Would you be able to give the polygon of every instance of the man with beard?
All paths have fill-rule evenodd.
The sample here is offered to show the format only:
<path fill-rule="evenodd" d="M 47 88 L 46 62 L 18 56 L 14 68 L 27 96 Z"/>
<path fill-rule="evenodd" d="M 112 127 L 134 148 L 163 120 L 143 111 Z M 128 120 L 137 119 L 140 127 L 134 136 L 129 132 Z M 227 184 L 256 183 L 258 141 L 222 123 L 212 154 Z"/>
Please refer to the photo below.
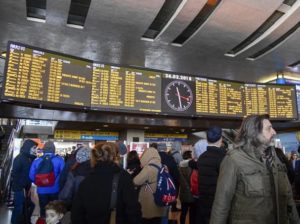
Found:
<path fill-rule="evenodd" d="M 291 187 L 288 180 L 285 167 L 277 157 L 274 149 L 271 145 L 273 138 L 276 134 L 269 119 L 269 115 L 252 115 L 245 118 L 237 135 L 234 149 L 230 150 L 225 157 L 221 165 L 215 198 L 211 215 L 210 224 L 225 224 L 223 223 L 236 224 L 240 223 L 247 224 L 295 224 L 300 222 L 293 198 Z"/>

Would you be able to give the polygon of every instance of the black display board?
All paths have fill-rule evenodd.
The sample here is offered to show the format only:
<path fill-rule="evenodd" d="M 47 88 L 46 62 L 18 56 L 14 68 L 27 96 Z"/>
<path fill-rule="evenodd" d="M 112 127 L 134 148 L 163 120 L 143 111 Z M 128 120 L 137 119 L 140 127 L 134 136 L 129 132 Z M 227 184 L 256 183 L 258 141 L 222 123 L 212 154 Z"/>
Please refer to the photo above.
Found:
<path fill-rule="evenodd" d="M 8 42 L 5 76 L 1 98 L 6 100 L 33 104 L 66 106 L 71 107 L 75 106 L 81 108 L 95 110 L 155 114 L 182 116 L 205 116 L 235 118 L 240 118 L 252 114 L 261 114 L 268 113 L 272 119 L 284 120 L 297 119 L 298 115 L 296 100 L 296 90 L 294 85 L 256 84 L 214 79 L 183 74 L 178 74 L 161 71 L 129 67 L 124 67 L 100 63 L 22 44 L 14 42 Z"/>

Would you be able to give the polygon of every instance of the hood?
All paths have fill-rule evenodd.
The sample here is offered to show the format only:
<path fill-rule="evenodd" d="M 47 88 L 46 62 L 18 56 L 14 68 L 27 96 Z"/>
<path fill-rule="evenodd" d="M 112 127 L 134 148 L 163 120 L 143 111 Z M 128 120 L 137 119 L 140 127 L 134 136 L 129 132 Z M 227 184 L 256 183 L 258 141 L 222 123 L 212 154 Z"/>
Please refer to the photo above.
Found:
<path fill-rule="evenodd" d="M 208 143 L 206 139 L 202 139 L 200 140 L 195 144 L 194 149 L 194 155 L 195 159 L 198 159 L 201 154 L 204 153 L 207 149 Z"/>
<path fill-rule="evenodd" d="M 161 159 L 159 155 L 157 150 L 155 148 L 149 147 L 151 148 L 146 149 L 143 154 L 141 158 L 141 163 L 142 167 L 143 167 L 148 164 L 151 163 L 156 163 L 154 164 L 161 163 Z"/>
<path fill-rule="evenodd" d="M 55 151 L 55 146 L 53 142 L 51 141 L 47 141 L 49 142 L 46 142 L 43 148 L 43 152 L 46 153 L 53 153 L 54 155 Z"/>
<path fill-rule="evenodd" d="M 182 145 L 181 142 L 174 142 L 172 145 L 172 152 L 181 152 Z"/>
<path fill-rule="evenodd" d="M 25 140 L 20 150 L 20 152 L 27 155 L 31 155 L 31 152 L 30 151 L 33 146 L 37 146 L 37 143 L 32 140 L 28 139 L 26 140 Z"/>

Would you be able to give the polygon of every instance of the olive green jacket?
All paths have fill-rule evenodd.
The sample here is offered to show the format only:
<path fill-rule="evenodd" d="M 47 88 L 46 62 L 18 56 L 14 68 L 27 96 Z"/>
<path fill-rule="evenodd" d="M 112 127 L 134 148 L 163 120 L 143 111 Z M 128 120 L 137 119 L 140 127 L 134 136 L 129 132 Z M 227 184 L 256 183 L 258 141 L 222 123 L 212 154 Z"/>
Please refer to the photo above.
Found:
<path fill-rule="evenodd" d="M 296 224 L 300 223 L 299 219 L 293 198 L 292 191 L 286 173 L 286 168 L 273 153 L 274 156 L 272 165 L 270 169 L 267 168 L 266 163 L 256 157 L 253 150 L 237 148 L 228 152 L 221 165 L 215 198 L 211 215 L 210 224 Z"/>

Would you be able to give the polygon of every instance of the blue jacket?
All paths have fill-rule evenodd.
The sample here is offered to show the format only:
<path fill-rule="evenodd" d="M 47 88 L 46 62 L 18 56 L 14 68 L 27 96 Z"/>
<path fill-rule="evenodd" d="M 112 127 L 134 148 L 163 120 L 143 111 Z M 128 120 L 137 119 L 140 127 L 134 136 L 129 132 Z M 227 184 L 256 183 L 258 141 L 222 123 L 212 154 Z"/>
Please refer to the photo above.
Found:
<path fill-rule="evenodd" d="M 15 191 L 21 191 L 24 189 L 29 190 L 29 189 L 31 185 L 31 181 L 29 178 L 29 171 L 32 163 L 35 157 L 35 156 L 30 155 L 30 148 L 32 148 L 28 145 L 21 147 L 20 154 L 14 159 L 13 163 L 12 174 L 11 173 L 12 181 L 12 190 Z"/>
<path fill-rule="evenodd" d="M 53 186 L 49 187 L 37 187 L 37 193 L 40 194 L 53 194 L 58 193 L 60 189 L 59 187 L 59 183 L 60 175 L 64 167 L 64 161 L 62 157 L 53 155 L 52 153 L 46 153 L 47 156 L 49 154 L 53 156 L 52 159 L 53 166 L 55 175 L 55 183 Z M 34 160 L 31 166 L 29 176 L 32 182 L 35 182 L 35 177 L 37 169 L 43 158 L 44 157 L 37 158 L 39 159 Z"/>

